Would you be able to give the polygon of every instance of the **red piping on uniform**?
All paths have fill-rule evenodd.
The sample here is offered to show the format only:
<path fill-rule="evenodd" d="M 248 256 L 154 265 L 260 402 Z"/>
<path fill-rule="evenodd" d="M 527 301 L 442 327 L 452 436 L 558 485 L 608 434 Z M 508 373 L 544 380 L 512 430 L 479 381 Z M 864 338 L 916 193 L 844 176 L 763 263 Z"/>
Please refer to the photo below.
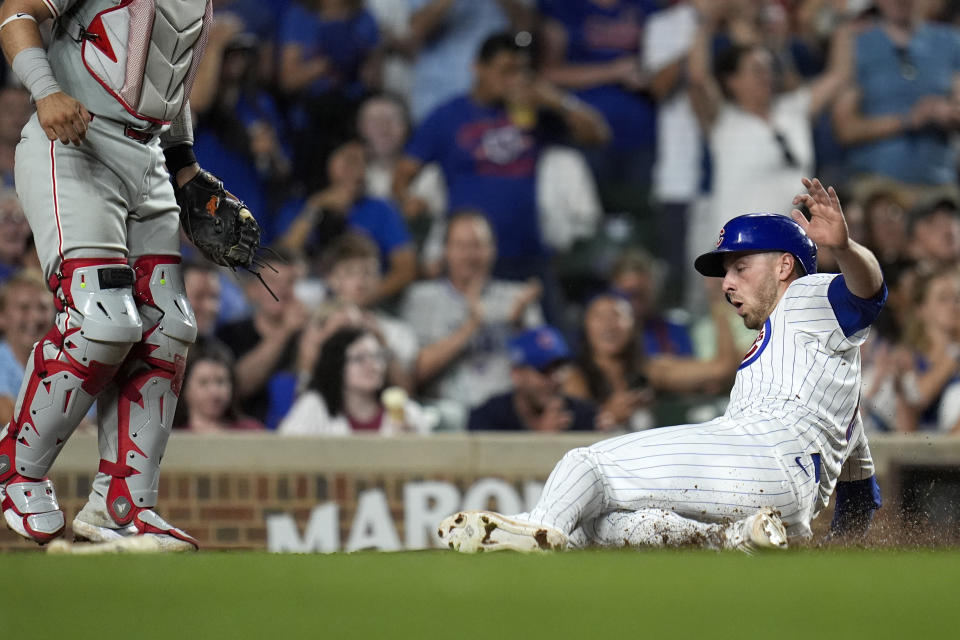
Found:
<path fill-rule="evenodd" d="M 54 153 L 56 140 L 51 140 L 50 145 L 51 171 L 53 202 L 54 211 L 58 233 L 58 252 L 61 262 L 64 258 L 63 249 L 63 239 L 58 204 L 56 177 L 56 172 L 55 155 Z"/>

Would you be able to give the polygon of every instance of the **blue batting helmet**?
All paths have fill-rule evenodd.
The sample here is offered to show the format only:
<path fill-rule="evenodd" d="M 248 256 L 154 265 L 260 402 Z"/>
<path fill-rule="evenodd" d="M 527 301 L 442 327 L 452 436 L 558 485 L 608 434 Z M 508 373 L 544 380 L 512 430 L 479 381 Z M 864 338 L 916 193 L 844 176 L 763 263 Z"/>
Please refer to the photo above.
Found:
<path fill-rule="evenodd" d="M 716 249 L 698 256 L 694 265 L 698 272 L 707 277 L 723 277 L 726 273 L 722 263 L 726 253 L 741 252 L 781 251 L 792 254 L 801 264 L 806 274 L 816 274 L 817 247 L 799 224 L 789 217 L 771 213 L 753 213 L 739 216 L 732 219 L 721 229 Z"/>

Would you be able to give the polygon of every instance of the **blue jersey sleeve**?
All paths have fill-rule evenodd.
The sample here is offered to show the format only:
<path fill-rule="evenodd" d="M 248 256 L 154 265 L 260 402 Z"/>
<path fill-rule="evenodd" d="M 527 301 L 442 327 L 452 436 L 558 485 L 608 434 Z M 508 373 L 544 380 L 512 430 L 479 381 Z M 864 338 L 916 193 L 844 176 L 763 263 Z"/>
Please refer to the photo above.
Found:
<path fill-rule="evenodd" d="M 851 293 L 846 285 L 844 275 L 839 275 L 830 283 L 827 296 L 844 336 L 848 337 L 870 326 L 876 319 L 887 297 L 887 285 L 883 283 L 879 292 L 870 299 L 863 299 Z"/>
<path fill-rule="evenodd" d="M 309 56 L 317 47 L 317 19 L 313 14 L 305 10 L 296 3 L 292 3 L 285 12 L 278 28 L 278 42 L 280 46 L 296 44 L 302 46 Z"/>
<path fill-rule="evenodd" d="M 355 205 L 348 218 L 348 223 L 350 227 L 364 232 L 372 238 L 379 248 L 381 255 L 381 264 L 386 265 L 392 252 L 411 243 L 411 237 L 400 212 L 388 201 L 379 199 L 365 198 Z"/>
<path fill-rule="evenodd" d="M 382 246 L 385 251 L 384 256 L 385 260 L 395 250 L 411 244 L 412 239 L 401 214 L 397 208 L 391 203 L 385 200 L 380 200 L 379 202 L 383 208 L 384 212 L 382 219 L 382 225 L 379 231 L 379 235 Z"/>
<path fill-rule="evenodd" d="M 353 34 L 359 48 L 369 51 L 375 48 L 379 43 L 380 39 L 379 28 L 375 18 L 369 11 L 363 10 L 357 18 L 354 27 Z"/>
<path fill-rule="evenodd" d="M 442 108 L 434 111 L 418 126 L 405 148 L 407 155 L 412 156 L 424 164 L 431 162 L 438 161 L 445 142 L 451 144 L 450 138 L 447 132 L 445 113 Z"/>

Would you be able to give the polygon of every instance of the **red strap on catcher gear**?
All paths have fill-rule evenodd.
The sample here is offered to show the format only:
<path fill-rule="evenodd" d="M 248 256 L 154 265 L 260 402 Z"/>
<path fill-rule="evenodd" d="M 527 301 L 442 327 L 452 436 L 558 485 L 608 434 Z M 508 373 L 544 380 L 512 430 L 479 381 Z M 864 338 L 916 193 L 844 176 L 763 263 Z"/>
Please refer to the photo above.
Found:
<path fill-rule="evenodd" d="M 134 292 L 134 296 L 138 304 L 147 304 L 151 306 L 156 306 L 150 288 L 150 281 L 156 266 L 166 264 L 180 264 L 181 260 L 180 256 L 172 255 L 145 255 L 140 257 L 134 262 L 133 267 L 135 275 Z"/>
<path fill-rule="evenodd" d="M 98 471 L 114 477 L 118 477 L 123 478 L 131 476 L 137 473 L 135 469 L 127 465 L 113 462 L 107 460 L 101 459 L 99 464 Z"/>

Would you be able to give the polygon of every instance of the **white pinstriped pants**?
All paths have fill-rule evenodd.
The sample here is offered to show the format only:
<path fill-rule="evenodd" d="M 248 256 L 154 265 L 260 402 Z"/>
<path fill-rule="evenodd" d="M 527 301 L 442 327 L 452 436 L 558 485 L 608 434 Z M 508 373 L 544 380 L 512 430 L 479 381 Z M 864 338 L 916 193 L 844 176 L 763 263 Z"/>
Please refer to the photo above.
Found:
<path fill-rule="evenodd" d="M 612 512 L 662 509 L 702 523 L 741 519 L 766 506 L 779 511 L 791 537 L 810 537 L 810 521 L 814 515 L 820 469 L 819 458 L 804 451 L 789 429 L 775 419 L 756 417 L 732 419 L 722 417 L 706 423 L 662 428 L 617 437 L 568 452 L 552 472 L 535 507 L 525 519 L 555 527 L 568 534 L 581 527 L 590 536 L 598 519 Z"/>

